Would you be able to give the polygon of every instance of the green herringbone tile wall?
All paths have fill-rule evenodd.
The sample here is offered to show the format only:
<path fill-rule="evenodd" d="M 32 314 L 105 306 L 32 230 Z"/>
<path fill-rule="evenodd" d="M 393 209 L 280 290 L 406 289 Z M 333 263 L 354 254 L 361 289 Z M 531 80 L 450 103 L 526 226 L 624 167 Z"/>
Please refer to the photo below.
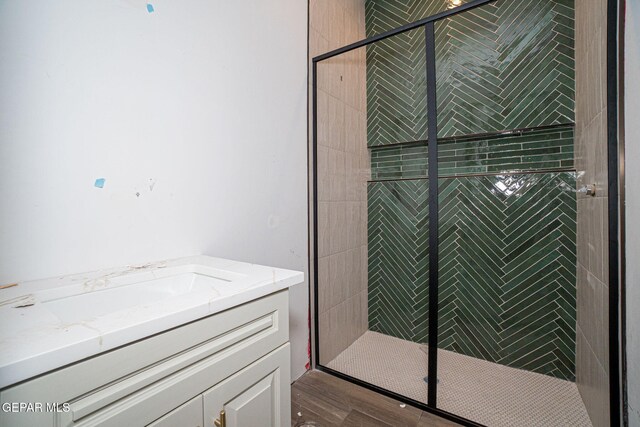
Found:
<path fill-rule="evenodd" d="M 438 135 L 442 137 L 499 131 L 573 122 L 575 90 L 574 77 L 574 17 L 573 0 L 501 0 L 439 22 L 436 26 L 436 42 L 438 117 Z M 373 146 L 426 139 L 426 108 L 424 31 L 419 29 L 373 44 L 367 48 L 368 145 Z M 448 0 L 365 0 L 365 23 L 368 36 L 420 19 L 447 8 Z"/>
<path fill-rule="evenodd" d="M 542 170 L 573 167 L 573 131 L 571 126 L 489 138 L 468 137 L 473 134 L 570 123 L 574 120 L 573 0 L 502 0 L 436 24 L 436 44 L 439 136 L 449 138 L 439 143 L 440 175 L 505 172 L 502 176 L 440 178 L 440 320 L 439 341 L 442 348 L 499 363 L 573 380 L 575 359 L 575 260 L 576 224 L 575 173 L 508 174 L 512 171 Z M 369 325 L 372 330 L 418 342 L 428 341 L 428 256 L 427 179 L 375 182 L 369 183 Z M 426 138 L 426 85 L 424 32 L 418 29 L 367 47 L 368 145 L 371 149 L 372 179 L 426 178 L 426 143 L 415 143 Z M 368 37 L 447 9 L 448 0 L 365 0 Z"/>
<path fill-rule="evenodd" d="M 440 179 L 440 260 L 439 347 L 509 366 L 521 368 L 570 380 L 574 380 L 576 295 L 575 286 L 575 245 L 576 223 L 575 174 L 570 172 L 450 178 Z M 369 326 L 371 330 L 418 342 L 426 342 L 428 335 L 428 252 L 427 179 L 404 181 L 373 182 L 369 184 Z"/>
<path fill-rule="evenodd" d="M 427 136 L 426 89 L 426 56 L 424 31 L 418 28 L 367 47 L 367 146 L 376 146 L 400 142 L 424 140 Z"/>
<path fill-rule="evenodd" d="M 410 181 L 373 182 L 368 185 L 368 228 L 369 274 L 368 278 L 369 304 L 369 329 L 416 342 L 426 342 L 428 335 L 427 323 L 428 303 L 428 237 L 428 180 L 414 180 Z"/>
<path fill-rule="evenodd" d="M 439 185 L 440 220 L 439 343 L 443 348 L 502 364 L 571 380 L 575 379 L 576 293 L 576 216 L 575 173 L 549 173 L 441 179 Z"/>

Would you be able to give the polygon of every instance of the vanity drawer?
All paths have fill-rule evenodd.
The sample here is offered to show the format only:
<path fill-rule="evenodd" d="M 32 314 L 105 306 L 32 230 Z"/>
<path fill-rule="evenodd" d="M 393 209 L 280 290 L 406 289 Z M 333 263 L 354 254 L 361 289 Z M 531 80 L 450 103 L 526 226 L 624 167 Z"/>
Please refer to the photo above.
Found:
<path fill-rule="evenodd" d="M 74 426 L 146 425 L 265 355 L 288 341 L 288 298 L 286 290 L 191 323 L 58 370 L 0 392 L 1 402 L 68 402 L 70 408 L 69 412 L 0 413 L 0 425 L 10 427 L 39 425 Z"/>
<path fill-rule="evenodd" d="M 203 427 L 203 401 L 201 396 L 199 396 L 172 411 L 156 421 L 148 425 L 147 427 Z"/>

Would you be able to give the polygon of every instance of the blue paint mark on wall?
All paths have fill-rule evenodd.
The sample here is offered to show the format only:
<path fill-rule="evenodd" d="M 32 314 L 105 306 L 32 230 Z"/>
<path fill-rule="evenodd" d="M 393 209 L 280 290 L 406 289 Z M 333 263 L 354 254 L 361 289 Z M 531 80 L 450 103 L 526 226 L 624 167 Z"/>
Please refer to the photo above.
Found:
<path fill-rule="evenodd" d="M 105 183 L 105 178 L 99 178 L 95 180 L 94 186 L 98 188 L 103 188 Z"/>
<path fill-rule="evenodd" d="M 146 6 L 147 7 L 147 11 L 150 13 L 154 12 L 154 8 L 153 5 L 148 3 Z"/>

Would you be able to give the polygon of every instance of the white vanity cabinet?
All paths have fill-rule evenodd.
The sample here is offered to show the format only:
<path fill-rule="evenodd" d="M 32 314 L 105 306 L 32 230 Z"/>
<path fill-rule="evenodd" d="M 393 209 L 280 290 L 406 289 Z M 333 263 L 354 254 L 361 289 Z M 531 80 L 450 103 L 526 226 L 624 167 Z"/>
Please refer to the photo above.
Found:
<path fill-rule="evenodd" d="M 289 347 L 285 345 L 212 388 L 203 394 L 204 416 L 204 423 L 205 427 L 236 426 L 259 426 L 272 427 L 284 425 L 290 425 L 290 396 L 289 373 L 281 368 L 289 365 Z M 282 412 L 286 411 L 287 416 Z"/>
<path fill-rule="evenodd" d="M 290 425 L 290 357 L 288 331 L 288 290 L 284 289 L 271 294 L 94 356 L 0 390 L 0 401 L 4 404 L 19 402 L 61 404 L 58 412 L 46 410 L 15 413 L 0 412 L 0 425 L 8 427 L 128 426 L 181 427 L 209 427 L 225 425 L 229 427 L 277 427 Z"/>

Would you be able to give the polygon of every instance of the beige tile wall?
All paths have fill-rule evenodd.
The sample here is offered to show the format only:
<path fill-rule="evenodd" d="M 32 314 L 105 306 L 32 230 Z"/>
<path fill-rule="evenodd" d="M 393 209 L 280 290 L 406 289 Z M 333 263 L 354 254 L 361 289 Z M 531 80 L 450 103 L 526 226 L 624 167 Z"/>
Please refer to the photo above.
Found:
<path fill-rule="evenodd" d="M 368 328 L 367 293 L 367 204 L 366 183 L 370 174 L 369 157 L 366 146 L 366 53 L 364 48 L 318 63 L 318 285 L 320 364 L 326 364 L 364 333 Z M 365 38 L 364 0 L 310 0 L 309 44 L 310 58 L 361 39 Z"/>
<path fill-rule="evenodd" d="M 577 215 L 577 317 L 576 367 L 577 384 L 593 423 L 596 427 L 609 425 L 608 376 L 608 256 L 607 246 L 608 232 L 607 203 L 606 98 L 606 0 L 592 0 L 575 2 L 576 20 L 576 125 L 575 159 L 578 175 L 577 188 L 592 184 L 596 186 L 596 198 L 578 192 Z"/>

